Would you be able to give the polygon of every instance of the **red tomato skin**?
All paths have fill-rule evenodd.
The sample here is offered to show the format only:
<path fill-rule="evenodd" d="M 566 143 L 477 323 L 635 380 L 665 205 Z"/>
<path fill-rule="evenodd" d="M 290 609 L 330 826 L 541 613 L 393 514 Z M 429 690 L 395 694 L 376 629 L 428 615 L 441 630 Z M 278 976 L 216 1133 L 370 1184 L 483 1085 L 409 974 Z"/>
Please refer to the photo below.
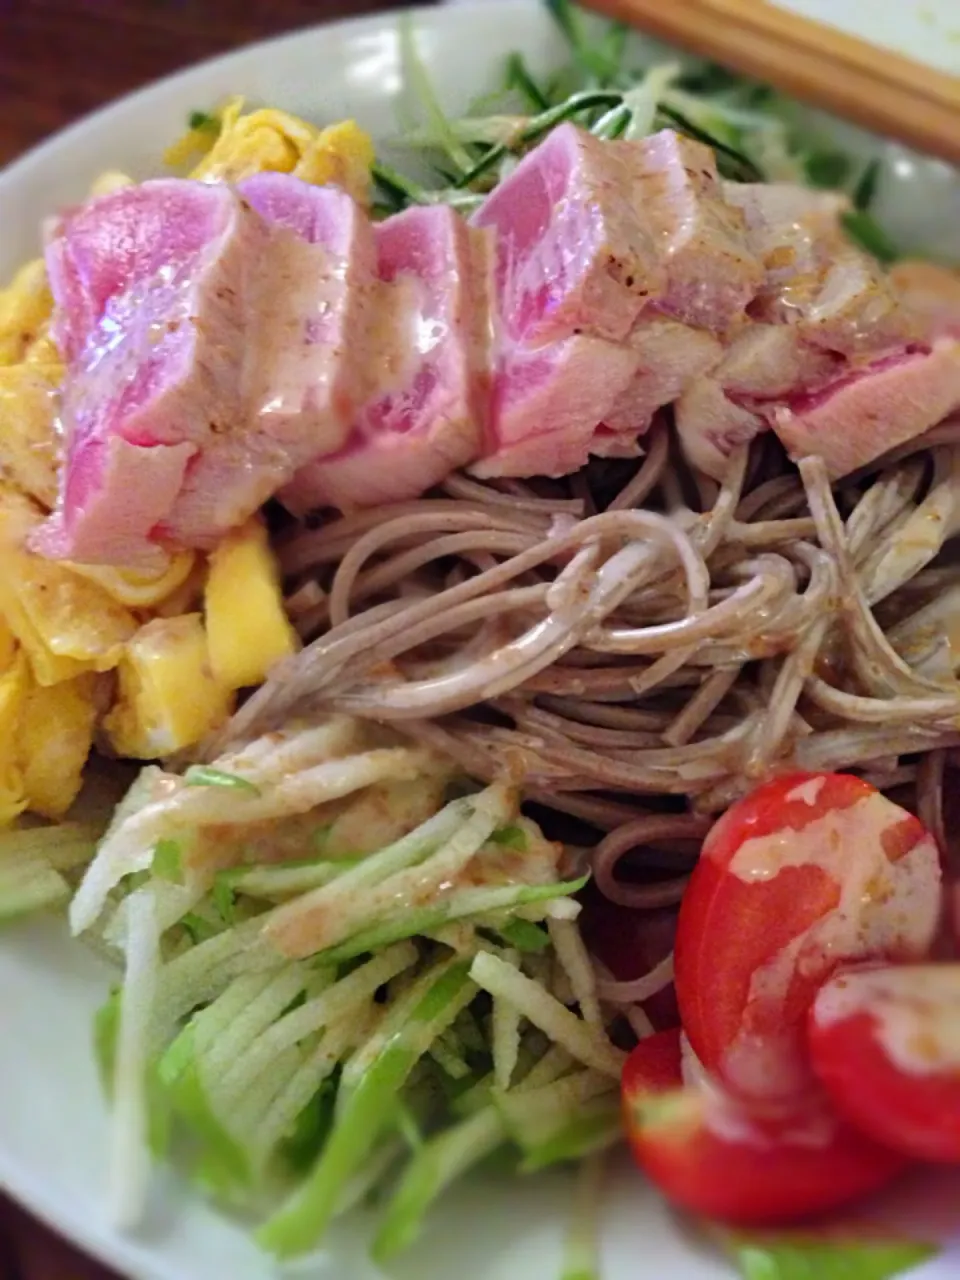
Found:
<path fill-rule="evenodd" d="M 835 1020 L 825 1020 L 819 1015 L 835 986 L 857 980 L 858 972 L 837 974 L 810 1008 L 808 1035 L 813 1067 L 839 1113 L 863 1132 L 892 1149 L 916 1160 L 960 1164 L 960 1064 L 939 1070 L 909 1072 L 892 1060 L 880 1038 L 877 1015 L 865 1009 Z M 922 983 L 924 967 L 918 967 L 917 980 Z M 913 967 L 904 967 L 901 977 L 912 973 Z M 957 971 L 960 985 L 960 966 L 953 966 Z"/>
<path fill-rule="evenodd" d="M 756 1103 L 763 1101 L 776 1108 L 787 1108 L 816 1086 L 806 1060 L 804 1040 L 806 1014 L 818 988 L 845 957 L 806 955 L 802 973 L 794 972 L 781 1003 L 751 998 L 751 986 L 757 971 L 774 962 L 789 944 L 818 924 L 841 904 L 840 882 L 818 865 L 786 865 L 767 879 L 741 879 L 730 867 L 745 842 L 787 830 L 799 831 L 828 812 L 846 809 L 878 794 L 869 784 L 846 774 L 792 774 L 770 781 L 730 808 L 709 833 L 681 904 L 675 950 L 675 982 L 682 1025 L 698 1058 L 709 1072 L 720 1077 L 727 1088 Z M 770 1051 L 759 1060 L 782 1063 L 783 1070 L 767 1069 L 764 1073 L 763 1098 L 732 1075 L 727 1053 L 738 1040 Z M 918 820 L 902 810 L 904 820 L 883 833 L 883 848 L 893 863 L 927 835 Z M 793 791 L 810 784 L 820 787 L 812 804 L 806 799 L 786 799 Z"/>
<path fill-rule="evenodd" d="M 906 1167 L 904 1158 L 869 1141 L 850 1128 L 839 1129 L 833 1142 L 821 1148 L 748 1146 L 725 1141 L 706 1128 L 701 1101 L 693 1091 L 679 1090 L 669 1098 L 675 1099 L 677 1119 L 661 1126 L 633 1124 L 629 1137 L 635 1159 L 667 1199 L 689 1211 L 737 1227 L 771 1227 L 799 1222 L 850 1204 L 888 1185 Z"/>
<path fill-rule="evenodd" d="M 621 1082 L 625 1105 L 632 1099 L 646 1093 L 655 1094 L 678 1088 L 682 1085 L 682 1065 L 681 1032 L 679 1028 L 672 1028 L 658 1032 L 640 1042 L 630 1054 L 624 1067 Z"/>
<path fill-rule="evenodd" d="M 696 1214 L 739 1227 L 787 1225 L 845 1205 L 884 1187 L 903 1170 L 907 1161 L 838 1121 L 827 1144 L 814 1146 L 758 1138 L 754 1143 L 711 1127 L 706 1093 L 680 1085 L 680 1040 L 677 1032 L 665 1032 L 640 1043 L 628 1059 L 623 1078 L 623 1106 L 629 1141 L 636 1161 L 670 1202 Z"/>

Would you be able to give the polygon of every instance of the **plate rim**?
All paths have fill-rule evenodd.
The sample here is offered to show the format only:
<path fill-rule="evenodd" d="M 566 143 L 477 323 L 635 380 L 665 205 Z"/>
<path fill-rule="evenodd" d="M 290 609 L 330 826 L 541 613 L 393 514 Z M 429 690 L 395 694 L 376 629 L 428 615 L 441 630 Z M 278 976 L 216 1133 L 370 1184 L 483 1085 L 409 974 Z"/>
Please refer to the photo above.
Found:
<path fill-rule="evenodd" d="M 0 169 L 0 211 L 5 200 L 16 200 L 18 186 L 55 159 L 56 154 L 135 106 L 148 108 L 152 101 L 163 102 L 178 86 L 215 68 L 228 72 L 232 66 L 241 67 L 254 51 L 267 60 L 285 59 L 288 51 L 305 41 L 316 41 L 334 33 L 346 41 L 395 29 L 403 16 L 435 28 L 456 29 L 480 18 L 489 23 L 492 15 L 502 14 L 504 21 L 516 17 L 519 7 L 529 11 L 532 6 L 519 0 L 471 0 L 462 4 L 419 5 L 306 25 L 192 62 L 100 106 L 49 135 Z M 27 1213 L 103 1265 L 139 1280 L 168 1280 L 169 1273 L 163 1269 L 163 1243 L 154 1244 L 152 1230 L 146 1237 L 112 1228 L 106 1217 L 91 1218 L 59 1191 L 57 1183 L 40 1177 L 0 1143 L 0 1188 Z M 686 1243 L 678 1239 L 676 1265 L 693 1256 Z M 167 1191 L 166 1180 L 158 1178 L 160 1195 Z M 43 209 L 37 217 L 37 228 L 48 211 Z M 324 89 L 318 89 L 318 105 L 322 107 Z M 70 938 L 70 947 L 83 946 L 78 940 Z M 265 1260 L 265 1274 L 269 1274 L 270 1262 Z M 15 940 L 15 930 L 9 930 L 8 937 Z"/>

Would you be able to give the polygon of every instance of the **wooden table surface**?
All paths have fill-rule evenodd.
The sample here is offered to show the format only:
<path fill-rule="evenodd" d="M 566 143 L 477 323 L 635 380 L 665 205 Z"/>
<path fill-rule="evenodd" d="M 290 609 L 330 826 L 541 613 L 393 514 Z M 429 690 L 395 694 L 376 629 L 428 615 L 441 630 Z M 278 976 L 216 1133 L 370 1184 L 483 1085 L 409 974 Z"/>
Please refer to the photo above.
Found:
<path fill-rule="evenodd" d="M 335 18 L 399 7 L 408 0 L 0 0 L 0 167 L 57 129 L 108 101 L 183 66 L 270 35 Z M 114 1280 L 111 1273 L 84 1258 L 0 1196 L 0 1280 Z"/>

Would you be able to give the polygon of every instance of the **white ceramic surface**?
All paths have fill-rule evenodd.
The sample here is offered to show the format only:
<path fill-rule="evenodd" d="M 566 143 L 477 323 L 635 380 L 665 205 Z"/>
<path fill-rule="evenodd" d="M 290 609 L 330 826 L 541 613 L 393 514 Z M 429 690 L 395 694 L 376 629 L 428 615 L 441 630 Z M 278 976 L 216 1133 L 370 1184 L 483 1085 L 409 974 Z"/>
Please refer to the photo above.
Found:
<path fill-rule="evenodd" d="M 955 0 L 773 0 L 778 6 L 833 26 L 850 34 L 859 36 L 949 73 L 960 74 L 960 9 Z"/>
<path fill-rule="evenodd" d="M 90 1055 L 90 1019 L 110 980 L 107 971 L 55 923 L 26 924 L 0 934 L 0 1185 L 92 1252 L 137 1280 L 265 1280 L 275 1273 L 237 1224 L 216 1213 L 165 1172 L 158 1177 L 145 1228 L 126 1239 L 114 1233 L 104 1213 L 105 1114 Z M 188 71 L 83 121 L 0 174 L 0 280 L 38 247 L 38 221 L 61 204 L 83 196 L 94 176 L 107 166 L 143 176 L 157 170 L 163 145 L 179 132 L 187 112 L 235 91 L 325 121 L 354 114 L 382 138 L 391 134 L 402 89 L 394 22 L 372 19 L 294 34 Z M 571 1186 L 567 1175 L 519 1181 L 476 1181 L 455 1190 L 433 1216 L 425 1239 L 391 1273 L 400 1280 L 555 1280 Z M 535 67 L 545 68 L 562 55 L 562 47 L 542 11 L 515 0 L 485 0 L 476 7 L 424 13 L 419 22 L 421 50 L 449 107 L 460 107 L 492 81 L 501 57 L 511 48 L 525 49 Z M 611 1173 L 603 1227 L 604 1280 L 721 1280 L 731 1272 L 719 1258 L 700 1249 L 624 1161 Z M 957 1229 L 960 1179 L 917 1179 L 873 1211 L 883 1220 L 908 1222 L 916 1233 L 945 1240 Z M 373 1280 L 377 1274 L 364 1257 L 369 1224 L 359 1215 L 337 1230 L 325 1255 L 296 1272 L 313 1280 Z M 940 201 L 957 210 L 955 177 L 921 164 L 922 200 L 911 185 L 912 208 L 923 207 L 960 256 L 958 225 L 928 211 Z M 950 1253 L 912 1273 L 916 1280 L 946 1280 L 960 1273 L 960 1235 Z M 911 11 L 914 5 L 883 1 L 884 13 Z"/>

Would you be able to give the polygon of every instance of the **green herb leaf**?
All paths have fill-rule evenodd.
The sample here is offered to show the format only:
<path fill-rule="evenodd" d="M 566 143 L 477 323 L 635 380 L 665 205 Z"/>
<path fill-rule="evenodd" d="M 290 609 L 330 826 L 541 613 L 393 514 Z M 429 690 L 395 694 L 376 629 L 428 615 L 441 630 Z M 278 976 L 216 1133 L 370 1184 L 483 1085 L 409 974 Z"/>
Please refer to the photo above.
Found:
<path fill-rule="evenodd" d="M 236 921 L 236 894 L 233 883 L 233 879 L 229 873 L 219 873 L 215 878 L 212 893 L 214 906 L 226 926 L 232 926 Z"/>
<path fill-rule="evenodd" d="M 222 931 L 214 923 L 195 912 L 188 912 L 181 919 L 180 924 L 186 929 L 194 943 L 200 943 L 209 939 Z"/>
<path fill-rule="evenodd" d="M 191 130 L 218 132 L 220 128 L 220 121 L 217 116 L 203 111 L 195 110 L 188 114 L 188 125 Z"/>
<path fill-rule="evenodd" d="M 625 103 L 605 113 L 591 128 L 591 132 L 597 137 L 606 140 L 614 140 L 621 137 L 626 131 L 630 124 L 633 117 L 633 112 Z"/>
<path fill-rule="evenodd" d="M 721 65 L 708 62 L 683 75 L 678 82 L 679 86 L 688 93 L 699 96 L 708 97 L 738 88 L 742 82 L 741 77 L 736 73 Z"/>
<path fill-rule="evenodd" d="M 830 190 L 842 189 L 849 179 L 852 167 L 850 158 L 841 152 L 824 150 L 811 152 L 805 157 L 804 168 L 807 179 L 814 186 Z"/>
<path fill-rule="evenodd" d="M 423 1147 L 424 1137 L 417 1118 L 409 1104 L 402 1099 L 397 1103 L 396 1119 L 397 1129 L 407 1147 L 414 1152 Z"/>
<path fill-rule="evenodd" d="M 847 233 L 853 241 L 883 264 L 888 265 L 896 261 L 902 256 L 899 250 L 883 229 L 869 213 L 859 210 L 853 210 L 842 215 L 842 223 Z"/>
<path fill-rule="evenodd" d="M 399 22 L 399 35 L 401 58 L 405 79 L 409 82 L 424 113 L 437 138 L 438 145 L 460 172 L 467 170 L 473 165 L 473 156 L 457 138 L 446 115 L 439 102 L 426 67 L 418 51 L 412 15 L 402 15 Z"/>
<path fill-rule="evenodd" d="M 876 194 L 881 168 L 879 159 L 874 158 L 865 168 L 855 187 L 852 198 L 856 209 L 862 211 L 868 210 L 873 202 Z"/>
<path fill-rule="evenodd" d="M 575 60 L 586 75 L 600 85 L 608 84 L 619 72 L 625 46 L 625 29 L 621 35 L 622 24 L 615 24 L 612 31 L 608 30 L 602 42 L 595 45 L 588 39 L 580 10 L 568 0 L 546 0 L 546 8 L 562 31 L 569 43 Z"/>
<path fill-rule="evenodd" d="M 241 777 L 210 766 L 198 765 L 189 767 L 184 776 L 185 784 L 189 786 L 214 786 L 234 789 L 254 795 L 260 795 L 260 788 L 247 779 Z"/>
<path fill-rule="evenodd" d="M 152 874 L 156 877 L 170 882 L 179 884 L 183 882 L 183 872 L 182 851 L 179 841 L 167 838 L 161 838 L 155 845 L 151 868 Z"/>
<path fill-rule="evenodd" d="M 497 930 L 501 938 L 511 946 L 524 953 L 537 953 L 546 950 L 550 945 L 550 938 L 546 931 L 533 922 L 518 917 L 500 926 Z"/>
<path fill-rule="evenodd" d="M 495 830 L 490 837 L 491 843 L 521 852 L 526 852 L 528 848 L 528 842 L 526 832 L 519 825 L 511 825 Z"/>
<path fill-rule="evenodd" d="M 301 1112 L 289 1137 L 284 1140 L 280 1148 L 282 1157 L 294 1172 L 306 1174 L 318 1157 L 333 1125 L 337 1087 L 340 1071 L 339 1066 L 335 1073 L 326 1079 L 305 1109 Z"/>
<path fill-rule="evenodd" d="M 896 1240 L 850 1240 L 796 1236 L 734 1236 L 728 1242 L 728 1248 L 745 1280 L 887 1280 L 901 1275 L 936 1255 L 937 1249 L 927 1244 Z"/>
<path fill-rule="evenodd" d="M 536 112 L 548 109 L 551 103 L 530 72 L 522 55 L 518 53 L 512 53 L 507 60 L 505 80 L 506 86 L 519 92 L 529 107 Z"/>
<path fill-rule="evenodd" d="M 376 162 L 370 170 L 375 181 L 387 200 L 401 210 L 409 205 L 428 205 L 435 202 L 434 194 L 428 191 L 421 185 L 383 162 Z"/>
<path fill-rule="evenodd" d="M 102 1089 L 108 1099 L 112 1096 L 116 1054 L 119 1032 L 120 1004 L 120 986 L 114 986 L 108 998 L 97 1010 L 94 1016 L 93 1025 L 94 1054 Z"/>

